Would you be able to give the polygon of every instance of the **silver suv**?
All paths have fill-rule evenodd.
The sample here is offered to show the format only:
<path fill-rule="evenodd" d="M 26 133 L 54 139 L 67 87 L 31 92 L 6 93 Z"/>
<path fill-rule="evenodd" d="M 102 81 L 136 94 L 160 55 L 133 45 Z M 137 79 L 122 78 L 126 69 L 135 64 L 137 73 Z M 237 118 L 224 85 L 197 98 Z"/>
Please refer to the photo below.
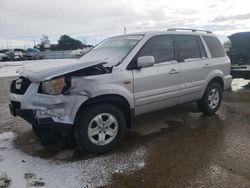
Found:
<path fill-rule="evenodd" d="M 215 113 L 220 106 L 222 99 L 222 91 L 231 87 L 230 61 L 217 37 L 208 31 L 196 30 L 171 29 L 161 32 L 149 32 L 124 35 L 110 38 L 102 42 L 86 54 L 82 58 L 71 63 L 54 65 L 53 68 L 47 68 L 45 63 L 42 70 L 23 70 L 21 77 L 11 83 L 10 103 L 10 110 L 12 115 L 21 117 L 31 123 L 34 129 L 40 137 L 42 142 L 47 148 L 57 149 L 70 145 L 75 139 L 80 147 L 94 153 L 102 153 L 112 149 L 121 142 L 126 128 L 132 128 L 134 116 L 189 102 L 197 101 L 198 107 L 204 114 L 210 115 Z"/>

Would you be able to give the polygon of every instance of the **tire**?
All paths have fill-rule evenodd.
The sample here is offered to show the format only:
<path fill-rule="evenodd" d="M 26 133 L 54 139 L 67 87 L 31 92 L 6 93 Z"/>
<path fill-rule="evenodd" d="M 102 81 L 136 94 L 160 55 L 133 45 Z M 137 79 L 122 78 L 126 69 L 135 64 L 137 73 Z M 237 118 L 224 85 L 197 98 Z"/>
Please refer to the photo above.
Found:
<path fill-rule="evenodd" d="M 120 109 L 113 105 L 109 104 L 103 104 L 98 104 L 83 110 L 79 111 L 76 119 L 75 126 L 74 130 L 76 139 L 78 143 L 81 148 L 95 154 L 101 154 L 111 150 L 120 144 L 122 139 L 124 135 L 126 122 L 124 115 Z"/>
<path fill-rule="evenodd" d="M 217 83 L 215 82 L 211 82 L 213 83 L 209 84 L 202 98 L 202 99 L 197 102 L 197 105 L 200 111 L 204 113 L 206 115 L 213 115 L 219 108 L 221 104 L 222 100 L 222 90 L 221 86 Z"/>
<path fill-rule="evenodd" d="M 33 129 L 33 130 L 39 138 L 42 144 L 47 150 L 54 151 L 60 151 L 64 149 L 69 149 L 73 148 L 78 145 L 77 144 L 74 136 L 73 131 L 67 131 L 61 132 L 53 130 L 48 129 L 38 128 L 34 125 L 32 125 Z"/>

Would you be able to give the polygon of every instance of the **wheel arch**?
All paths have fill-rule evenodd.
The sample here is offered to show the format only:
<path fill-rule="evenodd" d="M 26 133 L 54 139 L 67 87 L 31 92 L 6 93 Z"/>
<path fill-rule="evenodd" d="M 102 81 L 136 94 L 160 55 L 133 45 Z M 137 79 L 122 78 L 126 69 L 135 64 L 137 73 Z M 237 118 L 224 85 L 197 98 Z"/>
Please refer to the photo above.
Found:
<path fill-rule="evenodd" d="M 208 83 L 203 87 L 202 95 L 201 96 L 202 98 L 207 88 L 210 84 L 215 82 L 219 84 L 222 88 L 222 93 L 224 90 L 224 81 L 222 77 L 218 75 L 215 76 L 209 79 L 210 80 L 206 82 Z"/>
<path fill-rule="evenodd" d="M 210 84 L 214 82 L 217 82 L 219 85 L 220 83 L 220 85 L 222 89 L 223 92 L 224 90 L 225 85 L 224 80 L 224 75 L 222 71 L 217 69 L 212 71 L 207 75 L 207 76 L 205 80 L 206 80 L 203 88 L 201 97 L 203 96 L 206 90 L 206 89 L 209 85 Z"/>
<path fill-rule="evenodd" d="M 105 103 L 111 104 L 119 108 L 123 113 L 125 117 L 126 121 L 126 128 L 132 128 L 133 124 L 134 116 L 134 109 L 131 109 L 131 108 L 128 101 L 127 102 L 126 98 L 120 95 L 116 94 L 104 94 L 106 95 L 102 95 L 91 98 L 82 103 L 77 112 L 76 117 L 77 117 L 79 112 L 88 108 L 89 106 L 98 104 Z"/>
<path fill-rule="evenodd" d="M 212 83 L 217 83 L 221 86 L 222 90 L 223 93 L 224 89 L 224 81 L 221 77 L 217 76 L 212 79 L 210 81 L 207 86 L 211 84 Z"/>

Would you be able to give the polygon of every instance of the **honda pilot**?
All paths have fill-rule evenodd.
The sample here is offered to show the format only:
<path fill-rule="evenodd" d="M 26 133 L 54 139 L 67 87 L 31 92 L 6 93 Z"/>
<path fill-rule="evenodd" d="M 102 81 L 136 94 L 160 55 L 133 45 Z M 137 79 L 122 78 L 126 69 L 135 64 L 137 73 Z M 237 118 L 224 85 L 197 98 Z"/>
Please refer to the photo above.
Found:
<path fill-rule="evenodd" d="M 110 150 L 119 145 L 124 135 L 125 129 L 133 127 L 133 120 L 135 116 L 189 102 L 196 102 L 200 111 L 207 115 L 212 115 L 218 110 L 221 104 L 223 91 L 231 86 L 232 77 L 230 73 L 230 61 L 217 37 L 212 32 L 200 30 L 170 29 L 165 31 L 137 33 L 113 37 L 105 40 L 88 52 L 80 59 L 64 64 L 57 62 L 51 67 L 44 63 L 42 69 L 33 69 L 25 68 L 20 72 L 21 76 L 16 80 L 12 81 L 10 91 L 10 111 L 12 115 L 21 117 L 30 123 L 38 134 L 43 144 L 49 148 L 58 147 L 58 140 L 66 146 L 76 140 L 80 147 L 90 152 L 99 154 Z"/>

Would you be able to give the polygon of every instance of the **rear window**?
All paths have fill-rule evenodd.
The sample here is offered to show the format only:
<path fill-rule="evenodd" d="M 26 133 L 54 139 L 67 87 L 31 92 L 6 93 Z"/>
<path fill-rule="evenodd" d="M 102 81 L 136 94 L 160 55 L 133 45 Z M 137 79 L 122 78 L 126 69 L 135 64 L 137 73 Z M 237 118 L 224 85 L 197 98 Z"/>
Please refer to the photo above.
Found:
<path fill-rule="evenodd" d="M 212 57 L 212 58 L 225 57 L 226 55 L 225 51 L 222 46 L 218 38 L 211 36 L 203 36 L 204 39 L 206 43 Z"/>
<path fill-rule="evenodd" d="M 177 54 L 180 62 L 182 62 L 189 59 L 201 58 L 199 43 L 197 36 L 185 35 L 178 35 L 175 37 L 177 52 Z"/>

